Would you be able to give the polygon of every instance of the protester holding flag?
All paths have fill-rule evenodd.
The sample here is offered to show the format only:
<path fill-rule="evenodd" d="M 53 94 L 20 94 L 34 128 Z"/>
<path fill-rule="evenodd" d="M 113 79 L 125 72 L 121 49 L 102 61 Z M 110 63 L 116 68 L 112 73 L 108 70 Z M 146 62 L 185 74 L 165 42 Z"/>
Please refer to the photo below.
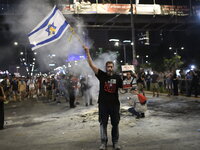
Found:
<path fill-rule="evenodd" d="M 120 147 L 118 143 L 119 135 L 119 129 L 118 125 L 120 120 L 120 115 L 119 111 L 120 109 L 120 105 L 118 97 L 118 88 L 122 88 L 122 84 L 123 84 L 122 80 L 118 74 L 117 76 L 114 72 L 114 63 L 111 61 L 106 62 L 106 72 L 103 71 L 96 67 L 93 63 L 89 50 L 90 49 L 85 46 L 83 46 L 87 56 L 87 60 L 89 65 L 94 72 L 100 83 L 99 98 L 98 97 L 99 111 L 100 132 L 101 134 L 101 145 L 99 149 L 101 150 L 105 150 L 107 146 L 108 139 L 107 134 L 107 126 L 109 117 L 110 115 L 112 127 L 112 138 L 113 148 L 116 150 L 120 150 Z"/>

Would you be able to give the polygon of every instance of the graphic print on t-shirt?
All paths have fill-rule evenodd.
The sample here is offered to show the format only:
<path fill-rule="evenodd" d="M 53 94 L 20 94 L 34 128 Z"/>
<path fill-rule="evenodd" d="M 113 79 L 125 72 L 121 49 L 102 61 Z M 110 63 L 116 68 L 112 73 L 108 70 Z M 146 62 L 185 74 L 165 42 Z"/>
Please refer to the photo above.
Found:
<path fill-rule="evenodd" d="M 110 79 L 109 81 L 105 82 L 104 87 L 104 91 L 107 92 L 111 93 L 115 93 L 116 89 L 116 79 Z"/>

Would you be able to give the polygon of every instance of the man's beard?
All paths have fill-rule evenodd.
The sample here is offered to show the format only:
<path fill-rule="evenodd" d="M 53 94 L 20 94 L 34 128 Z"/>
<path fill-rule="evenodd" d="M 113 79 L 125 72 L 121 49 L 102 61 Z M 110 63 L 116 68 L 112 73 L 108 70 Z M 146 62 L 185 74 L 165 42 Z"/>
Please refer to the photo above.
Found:
<path fill-rule="evenodd" d="M 107 74 L 110 76 L 112 76 L 114 72 L 110 70 L 106 72 L 108 73 Z"/>

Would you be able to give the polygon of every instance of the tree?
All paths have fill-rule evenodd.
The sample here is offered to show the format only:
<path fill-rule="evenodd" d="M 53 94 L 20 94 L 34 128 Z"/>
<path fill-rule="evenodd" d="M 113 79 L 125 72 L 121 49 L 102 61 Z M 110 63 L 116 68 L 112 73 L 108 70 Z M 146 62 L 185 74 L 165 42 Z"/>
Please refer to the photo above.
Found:
<path fill-rule="evenodd" d="M 179 68 L 182 64 L 183 66 L 183 61 L 181 60 L 181 56 L 179 55 L 174 55 L 173 57 L 168 59 L 166 57 L 164 60 L 164 64 L 165 70 L 171 70 Z"/>

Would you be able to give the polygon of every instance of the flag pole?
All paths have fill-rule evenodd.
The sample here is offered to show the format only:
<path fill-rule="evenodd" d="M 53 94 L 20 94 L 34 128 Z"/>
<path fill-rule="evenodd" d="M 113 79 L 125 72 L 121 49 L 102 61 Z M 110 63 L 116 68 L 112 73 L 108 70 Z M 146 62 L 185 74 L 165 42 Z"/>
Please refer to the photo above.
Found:
<path fill-rule="evenodd" d="M 82 46 L 86 46 L 85 45 L 78 34 L 75 32 L 74 28 L 70 26 L 70 30 L 72 33 L 71 37 L 70 35 L 70 40 L 73 34 L 75 35 L 75 36 L 78 40 Z"/>

